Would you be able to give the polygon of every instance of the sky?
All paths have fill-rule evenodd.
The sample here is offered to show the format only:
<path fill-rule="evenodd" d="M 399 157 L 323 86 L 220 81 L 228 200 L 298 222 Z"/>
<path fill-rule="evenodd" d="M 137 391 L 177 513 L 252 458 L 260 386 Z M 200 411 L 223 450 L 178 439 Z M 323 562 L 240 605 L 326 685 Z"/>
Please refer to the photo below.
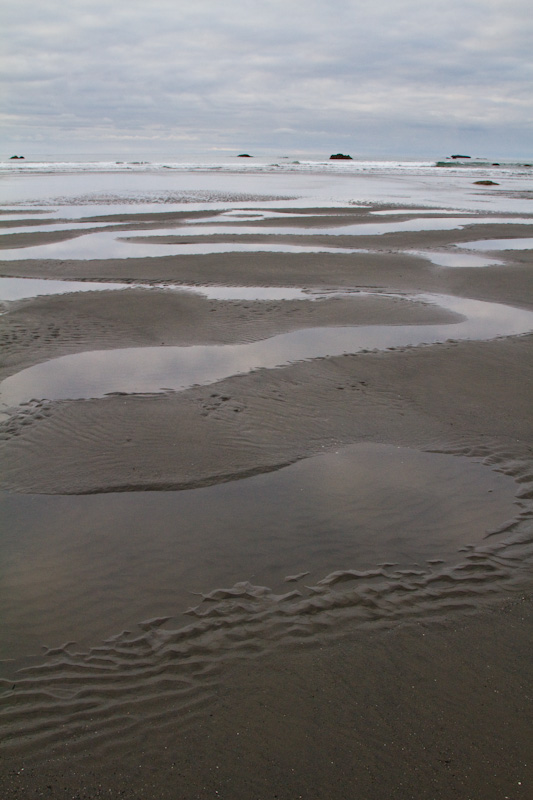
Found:
<path fill-rule="evenodd" d="M 362 157 L 441 157 L 455 153 L 504 158 L 533 157 L 533 18 L 530 0 L 250 0 L 32 0 L 5 3 L 0 18 L 1 40 L 0 153 L 50 153 L 183 154 L 190 153 L 313 154 L 343 152 Z"/>

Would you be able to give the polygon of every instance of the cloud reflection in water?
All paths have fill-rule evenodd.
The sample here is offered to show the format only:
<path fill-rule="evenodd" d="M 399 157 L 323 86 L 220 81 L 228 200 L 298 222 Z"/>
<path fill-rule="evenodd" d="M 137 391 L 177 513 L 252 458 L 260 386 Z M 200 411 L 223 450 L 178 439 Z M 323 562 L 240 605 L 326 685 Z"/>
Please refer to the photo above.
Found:
<path fill-rule="evenodd" d="M 134 393 L 155 393 L 167 390 L 183 390 L 195 384 L 207 384 L 256 369 L 280 367 L 297 361 L 364 351 L 435 343 L 448 340 L 487 339 L 499 336 L 523 334 L 533 329 L 533 312 L 489 302 L 439 295 L 418 295 L 416 299 L 437 304 L 464 317 L 462 321 L 452 324 L 420 325 L 367 325 L 344 327 L 309 328 L 282 334 L 257 342 L 233 345 L 196 345 L 192 346 L 133 348 L 85 352 L 60 357 L 26 369 L 0 383 L 0 400 L 4 405 L 13 406 L 33 398 L 50 400 L 92 398 L 115 392 Z"/>

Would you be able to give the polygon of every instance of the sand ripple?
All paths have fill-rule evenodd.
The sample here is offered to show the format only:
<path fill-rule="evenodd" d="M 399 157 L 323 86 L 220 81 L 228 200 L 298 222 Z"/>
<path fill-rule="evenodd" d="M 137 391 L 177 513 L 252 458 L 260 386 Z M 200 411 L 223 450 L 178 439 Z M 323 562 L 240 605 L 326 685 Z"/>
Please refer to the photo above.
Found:
<path fill-rule="evenodd" d="M 434 561 L 422 567 L 404 569 L 387 562 L 366 570 L 338 569 L 311 583 L 306 583 L 307 573 L 286 576 L 294 587 L 283 594 L 246 580 L 199 595 L 198 602 L 184 612 L 190 622 L 161 616 L 140 622 L 135 631 L 126 630 L 83 652 L 73 642 L 47 651 L 43 661 L 21 670 L 13 679 L 1 681 L 0 735 L 3 750 L 29 750 L 32 754 L 61 752 L 82 753 L 90 745 L 91 754 L 121 746 L 141 732 L 146 725 L 187 729 L 208 709 L 223 670 L 235 659 L 254 659 L 276 648 L 316 646 L 344 634 L 349 627 L 352 637 L 359 626 L 388 626 L 402 621 L 445 618 L 449 613 L 472 612 L 505 590 L 518 589 L 533 552 L 532 516 L 533 477 L 528 459 L 500 448 L 460 445 L 447 449 L 449 453 L 472 456 L 513 477 L 520 484 L 521 508 L 515 520 L 505 524 L 505 538 L 489 535 L 482 546 L 466 546 L 460 562 L 451 566 Z"/>

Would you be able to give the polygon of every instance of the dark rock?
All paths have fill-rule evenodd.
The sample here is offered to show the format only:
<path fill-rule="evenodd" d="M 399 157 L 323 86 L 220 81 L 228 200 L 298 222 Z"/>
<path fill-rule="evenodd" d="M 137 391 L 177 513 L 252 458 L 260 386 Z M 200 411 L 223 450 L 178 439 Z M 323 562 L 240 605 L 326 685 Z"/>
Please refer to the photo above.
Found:
<path fill-rule="evenodd" d="M 238 157 L 243 158 L 249 158 L 253 157 L 246 153 L 242 153 L 244 154 L 239 154 Z"/>
<path fill-rule="evenodd" d="M 488 186 L 493 185 L 499 185 L 498 183 L 491 180 L 481 180 L 473 182 L 477 185 L 484 185 Z"/>
<path fill-rule="evenodd" d="M 452 159 L 467 159 L 471 158 L 471 157 L 467 155 L 456 154 L 451 156 Z"/>
<path fill-rule="evenodd" d="M 17 159 L 22 159 L 23 161 L 24 157 L 23 156 L 19 156 L 15 155 L 11 157 L 10 156 L 10 160 Z"/>
<path fill-rule="evenodd" d="M 352 156 L 345 154 L 338 153 L 330 156 L 330 160 L 352 160 Z"/>

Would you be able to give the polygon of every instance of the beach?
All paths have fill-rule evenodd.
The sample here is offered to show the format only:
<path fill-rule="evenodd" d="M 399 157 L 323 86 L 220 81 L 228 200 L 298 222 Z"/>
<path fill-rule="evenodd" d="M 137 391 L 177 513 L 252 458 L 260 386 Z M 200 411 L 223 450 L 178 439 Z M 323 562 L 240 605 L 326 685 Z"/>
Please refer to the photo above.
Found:
<path fill-rule="evenodd" d="M 3 201 L 0 213 L 0 452 L 0 491 L 3 510 L 0 661 L 0 786 L 5 797 L 304 798 L 527 798 L 531 793 L 533 482 L 531 399 L 533 395 L 532 171 L 519 167 L 439 169 L 430 165 L 358 165 L 253 165 L 210 168 L 89 165 L 17 167 L 0 175 Z"/>

